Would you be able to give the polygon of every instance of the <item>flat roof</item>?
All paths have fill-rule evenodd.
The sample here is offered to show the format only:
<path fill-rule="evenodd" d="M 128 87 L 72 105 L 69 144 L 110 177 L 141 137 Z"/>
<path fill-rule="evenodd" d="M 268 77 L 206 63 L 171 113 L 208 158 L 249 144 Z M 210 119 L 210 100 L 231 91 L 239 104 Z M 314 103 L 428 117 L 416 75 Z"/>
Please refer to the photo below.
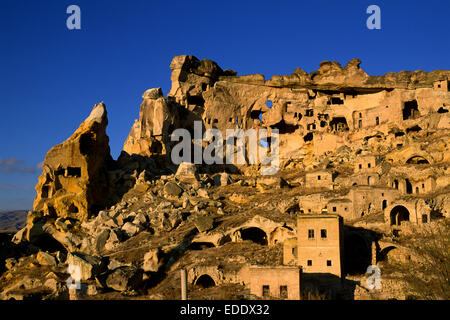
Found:
<path fill-rule="evenodd" d="M 299 266 L 292 266 L 278 265 L 274 266 L 260 265 L 250 265 L 249 269 L 277 269 L 294 270 L 298 270 L 303 269 Z"/>
<path fill-rule="evenodd" d="M 297 217 L 299 219 L 318 219 L 316 218 L 324 219 L 328 219 L 326 218 L 332 219 L 341 218 L 341 216 L 337 214 L 319 213 L 320 214 L 314 213 L 310 214 L 298 214 Z"/>

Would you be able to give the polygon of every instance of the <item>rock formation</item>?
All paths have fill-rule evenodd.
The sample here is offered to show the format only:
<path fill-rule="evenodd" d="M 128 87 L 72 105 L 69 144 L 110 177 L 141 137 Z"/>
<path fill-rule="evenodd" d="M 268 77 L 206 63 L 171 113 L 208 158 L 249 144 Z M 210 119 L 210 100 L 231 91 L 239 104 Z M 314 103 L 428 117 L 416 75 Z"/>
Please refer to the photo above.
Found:
<path fill-rule="evenodd" d="M 59 217 L 76 219 L 82 221 L 97 213 L 99 209 L 105 206 L 109 190 L 106 172 L 108 165 L 112 160 L 110 154 L 109 139 L 106 133 L 106 127 L 108 123 L 105 104 L 101 103 L 95 105 L 91 113 L 70 138 L 61 144 L 55 146 L 47 153 L 43 166 L 43 170 L 36 187 L 37 194 L 33 207 L 34 211 L 43 212 L 45 216 L 55 218 Z"/>
<path fill-rule="evenodd" d="M 235 71 L 222 69 L 215 62 L 185 55 L 175 57 L 170 66 L 172 87 L 166 98 L 159 87 L 144 92 L 138 120 L 132 126 L 119 159 L 111 160 L 106 132 L 107 118 L 104 103 L 96 105 L 89 116 L 69 139 L 49 150 L 36 189 L 37 195 L 25 228 L 18 232 L 12 241 L 1 239 L 5 249 L 0 254 L 0 299 L 27 299 L 30 291 L 37 291 L 42 299 L 63 299 L 89 296 L 101 299 L 136 296 L 154 299 L 178 299 L 179 270 L 187 270 L 191 298 L 222 298 L 255 299 L 248 291 L 252 281 L 265 281 L 264 276 L 255 277 L 252 270 L 273 275 L 292 275 L 298 287 L 298 266 L 309 263 L 299 245 L 302 241 L 314 255 L 323 260 L 318 270 L 328 270 L 338 258 L 348 279 L 335 286 L 326 281 L 325 287 L 305 268 L 305 288 L 312 286 L 312 292 L 323 290 L 343 299 L 405 299 L 405 283 L 394 276 L 382 290 L 368 294 L 361 284 L 365 283 L 367 266 L 378 264 L 384 274 L 394 270 L 402 276 L 402 269 L 395 269 L 393 261 L 407 264 L 421 259 L 410 245 L 414 241 L 423 242 L 419 236 L 427 230 L 449 230 L 450 204 L 450 112 L 449 71 L 406 71 L 371 77 L 360 68 L 361 61 L 353 58 L 344 68 L 337 62 L 323 61 L 316 72 L 307 73 L 298 67 L 291 75 L 277 75 L 266 81 L 261 74 L 238 76 Z M 168 157 L 174 145 L 170 136 L 178 127 L 193 132 L 195 121 L 201 121 L 203 129 L 263 129 L 279 131 L 280 159 L 279 172 L 272 176 L 261 175 L 261 165 L 220 166 L 182 162 L 177 168 Z M 64 275 L 68 266 L 79 267 L 85 291 L 69 295 Z M 308 247 L 315 233 L 318 242 L 342 237 L 333 248 L 333 258 L 320 248 Z M 339 228 L 329 227 L 319 222 L 329 217 L 339 222 Z M 299 216 L 311 221 L 307 233 L 302 231 Z M 209 286 L 218 286 L 222 295 L 207 290 Z"/>

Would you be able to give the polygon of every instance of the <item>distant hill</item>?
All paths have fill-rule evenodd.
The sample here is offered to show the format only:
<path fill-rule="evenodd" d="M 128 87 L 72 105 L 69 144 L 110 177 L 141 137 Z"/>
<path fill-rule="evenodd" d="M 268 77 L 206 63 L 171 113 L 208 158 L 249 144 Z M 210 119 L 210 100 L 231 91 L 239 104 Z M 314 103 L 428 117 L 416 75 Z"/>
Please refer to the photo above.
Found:
<path fill-rule="evenodd" d="M 18 230 L 22 229 L 25 225 L 26 220 L 28 211 L 26 210 L 16 210 L 18 211 L 0 212 L 0 230 L 12 230 L 10 231 Z"/>

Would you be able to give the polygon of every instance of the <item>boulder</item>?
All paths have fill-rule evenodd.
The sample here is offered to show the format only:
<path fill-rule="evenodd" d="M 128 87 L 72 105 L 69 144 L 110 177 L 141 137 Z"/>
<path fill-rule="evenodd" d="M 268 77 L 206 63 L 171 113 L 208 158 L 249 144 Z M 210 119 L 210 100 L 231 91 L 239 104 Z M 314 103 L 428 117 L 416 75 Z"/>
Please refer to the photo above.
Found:
<path fill-rule="evenodd" d="M 133 237 L 134 236 L 141 231 L 142 231 L 142 227 L 133 223 L 129 222 L 128 222 L 124 224 L 121 230 L 129 237 Z"/>
<path fill-rule="evenodd" d="M 187 183 L 194 183 L 199 181 L 199 178 L 196 165 L 192 163 L 184 162 L 182 162 L 178 167 L 177 171 L 175 175 L 175 176 L 179 181 Z"/>
<path fill-rule="evenodd" d="M 197 195 L 200 197 L 207 198 L 209 198 L 209 195 L 207 190 L 203 188 L 199 188 L 197 191 Z"/>
<path fill-rule="evenodd" d="M 56 259 L 51 255 L 45 252 L 41 251 L 39 251 L 36 257 L 37 262 L 41 265 L 44 266 L 56 266 L 57 264 Z"/>
<path fill-rule="evenodd" d="M 105 246 L 109 238 L 110 234 L 110 230 L 106 229 L 102 229 L 96 236 L 94 242 L 95 250 L 98 252 L 100 252 L 105 249 Z"/>
<path fill-rule="evenodd" d="M 214 228 L 214 219 L 210 217 L 206 216 L 200 216 L 195 219 L 194 223 L 196 227 L 200 233 L 208 231 Z"/>
<path fill-rule="evenodd" d="M 157 272 L 161 266 L 162 265 L 161 256 L 161 252 L 158 247 L 158 249 L 153 249 L 149 251 L 144 255 L 143 266 L 143 270 L 147 272 Z"/>
<path fill-rule="evenodd" d="M 132 266 L 128 267 L 121 267 L 116 269 L 109 274 L 106 279 L 106 285 L 113 290 L 121 292 L 134 290 L 137 289 L 142 279 L 142 270 L 136 268 Z"/>
<path fill-rule="evenodd" d="M 169 198 L 176 198 L 180 197 L 183 192 L 183 189 L 179 187 L 176 183 L 172 182 L 167 182 L 164 187 L 164 195 Z"/>
<path fill-rule="evenodd" d="M 137 213 L 133 221 L 134 224 L 143 226 L 143 225 L 147 223 L 147 219 L 145 215 L 143 213 L 139 212 L 140 213 Z"/>
<path fill-rule="evenodd" d="M 86 280 L 91 279 L 104 270 L 105 265 L 100 257 L 87 255 L 82 253 L 74 252 L 68 253 L 67 262 L 68 266 L 75 266 L 80 268 L 81 276 L 81 280 Z"/>
<path fill-rule="evenodd" d="M 105 244 L 105 249 L 109 251 L 115 249 L 120 243 L 121 237 L 120 233 L 115 230 L 111 230 L 109 234 L 109 237 Z"/>

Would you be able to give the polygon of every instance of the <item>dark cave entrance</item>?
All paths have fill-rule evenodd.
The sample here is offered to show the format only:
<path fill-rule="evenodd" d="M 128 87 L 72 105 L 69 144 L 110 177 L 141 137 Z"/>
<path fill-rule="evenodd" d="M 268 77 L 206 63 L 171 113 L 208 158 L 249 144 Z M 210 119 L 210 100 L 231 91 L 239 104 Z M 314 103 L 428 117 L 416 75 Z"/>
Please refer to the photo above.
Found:
<path fill-rule="evenodd" d="M 391 210 L 390 214 L 390 218 L 391 222 L 390 221 L 391 226 L 394 225 L 400 226 L 402 221 L 409 221 L 409 211 L 404 206 L 398 205 Z"/>
<path fill-rule="evenodd" d="M 345 131 L 349 130 L 349 128 L 345 117 L 334 117 L 330 122 L 330 128 L 331 126 L 332 130 L 339 131 Z"/>
<path fill-rule="evenodd" d="M 371 262 L 371 251 L 367 243 L 363 237 L 357 234 L 352 234 L 344 237 L 344 269 L 345 273 L 350 274 L 364 274 Z"/>
<path fill-rule="evenodd" d="M 423 157 L 419 156 L 414 156 L 410 158 L 405 162 L 408 164 L 429 164 L 429 161 Z"/>
<path fill-rule="evenodd" d="M 416 100 L 411 100 L 413 101 L 408 101 L 404 103 L 403 114 L 403 120 L 414 119 L 416 119 L 421 116 L 420 115 L 418 108 L 418 104 Z"/>
<path fill-rule="evenodd" d="M 296 125 L 292 125 L 288 124 L 283 120 L 280 121 L 280 122 L 270 127 L 273 129 L 277 129 L 279 130 L 279 134 L 286 134 L 293 133 L 297 130 L 298 126 Z"/>
<path fill-rule="evenodd" d="M 199 277 L 196 281 L 195 285 L 201 288 L 208 288 L 212 287 L 216 285 L 214 279 L 213 281 L 212 277 L 207 274 L 203 274 L 203 275 Z"/>
<path fill-rule="evenodd" d="M 252 227 L 245 229 L 241 230 L 241 236 L 242 240 L 250 240 L 258 244 L 262 245 L 266 245 L 268 244 L 267 237 L 266 233 L 262 230 L 256 227 Z"/>

